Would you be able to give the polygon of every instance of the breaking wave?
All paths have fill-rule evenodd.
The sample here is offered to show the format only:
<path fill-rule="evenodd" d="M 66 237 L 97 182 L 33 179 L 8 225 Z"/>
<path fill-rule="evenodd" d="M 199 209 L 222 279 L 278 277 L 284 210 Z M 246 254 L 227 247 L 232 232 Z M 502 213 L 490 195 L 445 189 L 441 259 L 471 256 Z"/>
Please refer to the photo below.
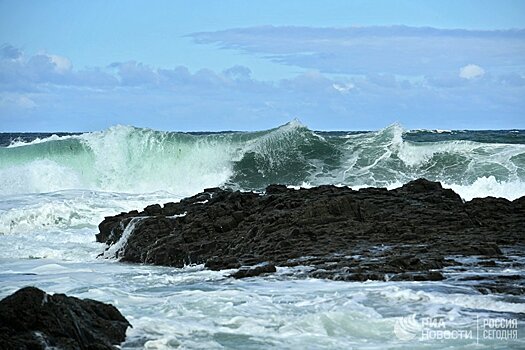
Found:
<path fill-rule="evenodd" d="M 18 141 L 7 147 L 0 148 L 0 195 L 9 195 L 79 189 L 109 192 L 144 193 L 163 191 L 183 196 L 191 195 L 205 188 L 225 185 L 239 189 L 260 190 L 272 182 L 296 186 L 311 186 L 323 184 L 347 185 L 357 187 L 372 186 L 395 187 L 419 177 L 440 181 L 460 193 L 465 199 L 488 195 L 505 197 L 511 199 L 525 195 L 525 144 L 513 142 L 507 143 L 464 139 L 468 131 L 455 133 L 410 132 L 395 124 L 375 132 L 314 132 L 295 120 L 278 128 L 257 132 L 231 132 L 194 134 L 175 132 L 165 132 L 118 125 L 103 131 L 76 135 L 56 136 L 25 142 Z"/>

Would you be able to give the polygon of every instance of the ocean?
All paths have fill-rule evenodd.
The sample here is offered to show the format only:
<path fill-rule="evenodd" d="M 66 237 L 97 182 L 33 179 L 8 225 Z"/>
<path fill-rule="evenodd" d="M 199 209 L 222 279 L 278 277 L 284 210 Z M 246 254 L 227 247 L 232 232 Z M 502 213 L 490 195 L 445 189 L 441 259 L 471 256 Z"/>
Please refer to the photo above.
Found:
<path fill-rule="evenodd" d="M 306 267 L 278 268 L 275 275 L 237 280 L 227 277 L 231 271 L 209 271 L 198 265 L 180 269 L 145 265 L 134 265 L 97 257 L 104 251 L 106 245 L 94 242 L 98 224 L 107 216 L 144 207 L 150 204 L 170 202 L 198 193 L 205 188 L 223 186 L 239 190 L 263 191 L 268 184 L 279 183 L 294 187 L 310 187 L 323 184 L 345 185 L 353 188 L 376 187 L 396 188 L 411 180 L 422 177 L 442 183 L 444 187 L 454 189 L 464 200 L 489 196 L 515 199 L 525 195 L 525 130 L 474 131 L 464 130 L 407 130 L 396 123 L 377 131 L 314 131 L 295 120 L 278 128 L 254 132 L 169 132 L 118 125 L 102 131 L 85 133 L 0 133 L 0 299 L 24 286 L 33 285 L 51 293 L 57 292 L 113 303 L 131 323 L 123 349 L 364 349 L 449 348 L 496 349 L 525 348 L 525 297 L 521 295 L 483 294 L 467 283 L 454 278 L 460 274 L 524 275 L 524 270 L 509 263 L 479 271 L 457 271 L 452 267 L 445 269 L 446 280 L 435 282 L 343 282 L 301 277 Z"/>

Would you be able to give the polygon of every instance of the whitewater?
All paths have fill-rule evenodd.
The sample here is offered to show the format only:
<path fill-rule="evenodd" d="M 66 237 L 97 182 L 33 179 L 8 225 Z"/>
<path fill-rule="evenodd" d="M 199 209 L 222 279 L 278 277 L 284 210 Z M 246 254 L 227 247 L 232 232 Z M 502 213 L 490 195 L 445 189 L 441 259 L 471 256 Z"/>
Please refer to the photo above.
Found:
<path fill-rule="evenodd" d="M 83 298 L 90 298 L 114 304 L 132 324 L 123 349 L 250 349 L 273 348 L 277 349 L 424 348 L 523 348 L 525 303 L 524 296 L 484 295 L 465 284 L 451 283 L 458 271 L 444 270 L 452 278 L 442 282 L 340 282 L 299 277 L 306 267 L 278 268 L 276 275 L 239 280 L 228 278 L 229 271 L 209 271 L 200 266 L 188 266 L 182 269 L 126 264 L 100 257 L 106 246 L 95 242 L 98 224 L 107 216 L 157 203 L 172 202 L 197 193 L 206 188 L 222 186 L 240 190 L 263 191 L 268 184 L 279 183 L 294 187 L 308 187 L 326 184 L 359 188 L 372 186 L 394 188 L 419 177 L 437 181 L 457 192 L 464 200 L 489 196 L 514 199 L 525 195 L 525 130 L 479 131 L 407 130 L 397 123 L 373 132 L 316 132 L 295 120 L 274 129 L 252 132 L 187 133 L 159 131 L 120 125 L 98 132 L 51 135 L 0 134 L 0 299 L 24 286 L 33 285 L 52 293 L 58 292 Z M 505 342 L 487 339 L 448 339 L 424 341 L 404 338 L 395 331 L 400 319 L 412 316 L 443 317 L 449 328 L 475 330 L 480 318 L 518 318 L 521 339 Z M 509 265 L 497 274 L 524 274 Z"/>

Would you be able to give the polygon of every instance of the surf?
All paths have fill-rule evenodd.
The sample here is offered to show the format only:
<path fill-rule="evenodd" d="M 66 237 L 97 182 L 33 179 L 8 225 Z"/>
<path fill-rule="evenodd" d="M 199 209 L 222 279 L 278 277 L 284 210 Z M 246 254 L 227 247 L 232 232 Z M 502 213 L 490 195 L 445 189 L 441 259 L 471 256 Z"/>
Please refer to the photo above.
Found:
<path fill-rule="evenodd" d="M 149 193 L 164 191 L 181 197 L 194 194 L 208 187 L 226 186 L 241 190 L 261 190 L 273 182 L 293 186 L 313 186 L 325 184 L 345 185 L 358 188 L 370 186 L 394 188 L 421 176 L 439 182 L 458 191 L 466 199 L 481 196 L 493 195 L 513 199 L 525 194 L 525 143 L 505 143 L 514 133 L 500 140 L 495 136 L 488 138 L 474 132 L 457 132 L 409 131 L 397 123 L 375 132 L 319 132 L 311 130 L 296 119 L 277 128 L 254 132 L 187 133 L 162 131 L 119 125 L 101 131 L 72 135 L 53 136 L 26 141 L 16 141 L 5 147 L 0 147 L 0 196 L 72 190 L 87 190 L 122 193 Z"/>

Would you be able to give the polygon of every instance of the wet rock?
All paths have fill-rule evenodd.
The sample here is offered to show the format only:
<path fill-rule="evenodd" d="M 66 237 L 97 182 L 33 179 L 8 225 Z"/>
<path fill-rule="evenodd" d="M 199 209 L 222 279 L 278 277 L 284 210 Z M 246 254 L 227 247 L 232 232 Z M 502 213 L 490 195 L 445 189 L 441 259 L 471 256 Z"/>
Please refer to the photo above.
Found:
<path fill-rule="evenodd" d="M 483 294 L 495 294 L 517 295 L 521 296 L 525 294 L 525 288 L 522 283 L 521 285 L 504 283 L 496 283 L 491 282 L 487 283 L 480 283 L 474 286 L 476 289 Z"/>
<path fill-rule="evenodd" d="M 117 215 L 113 216 L 107 217 L 99 224 L 99 232 L 96 236 L 96 241 L 106 243 L 110 245 L 116 243 L 120 237 L 124 229 L 124 223 L 129 222 L 130 219 L 139 215 L 139 211 L 134 210 L 127 213 L 121 213 Z"/>
<path fill-rule="evenodd" d="M 90 350 L 117 349 L 117 345 L 125 340 L 126 329 L 130 326 L 128 322 L 114 306 L 89 299 L 83 300 L 61 294 L 50 295 L 39 289 L 32 287 L 25 287 L 0 301 L 0 342 L 2 349 L 47 349 L 54 348 L 68 350 L 86 349 Z"/>
<path fill-rule="evenodd" d="M 427 271 L 429 272 L 409 273 L 402 273 L 392 276 L 391 281 L 440 281 L 445 279 L 442 273 L 438 271 Z"/>
<path fill-rule="evenodd" d="M 237 279 L 258 276 L 262 274 L 273 273 L 277 271 L 275 265 L 268 263 L 264 263 L 253 266 L 248 266 L 240 268 L 239 270 L 229 276 Z"/>
<path fill-rule="evenodd" d="M 309 276 L 353 281 L 370 280 L 438 280 L 445 277 L 438 270 L 463 263 L 445 258 L 449 256 L 482 256 L 487 259 L 500 261 L 505 258 L 501 248 L 515 246 L 525 241 L 525 200 L 521 198 L 514 201 L 488 197 L 465 202 L 450 189 L 444 189 L 440 183 L 419 179 L 391 191 L 379 188 L 366 188 L 355 191 L 347 187 L 325 186 L 294 190 L 282 185 L 270 185 L 263 194 L 213 188 L 175 203 L 149 206 L 142 212 L 122 213 L 113 217 L 107 217 L 99 226 L 97 241 L 111 245 L 118 241 L 130 224 L 136 225 L 119 255 L 123 261 L 181 267 L 190 264 L 204 264 L 208 268 L 216 270 L 252 266 L 268 260 L 278 266 L 306 265 L 311 267 Z M 134 217 L 141 218 L 140 222 L 132 221 Z"/>
<path fill-rule="evenodd" d="M 148 215 L 151 216 L 158 215 L 162 214 L 162 207 L 158 204 L 152 204 L 154 205 L 150 205 L 144 208 L 144 212 Z"/>
<path fill-rule="evenodd" d="M 385 280 L 385 276 L 384 274 L 376 273 L 352 273 L 354 274 L 349 274 L 345 275 L 341 274 L 335 276 L 334 280 L 353 281 L 363 282 L 366 281 L 383 281 Z"/>
<path fill-rule="evenodd" d="M 207 268 L 211 270 L 217 271 L 219 270 L 228 269 L 239 268 L 241 265 L 237 258 L 231 257 L 213 257 L 206 261 L 205 266 Z"/>
<path fill-rule="evenodd" d="M 479 263 L 480 266 L 489 267 L 496 267 L 497 265 L 496 261 L 492 260 L 486 260 L 488 261 L 483 261 Z"/>

